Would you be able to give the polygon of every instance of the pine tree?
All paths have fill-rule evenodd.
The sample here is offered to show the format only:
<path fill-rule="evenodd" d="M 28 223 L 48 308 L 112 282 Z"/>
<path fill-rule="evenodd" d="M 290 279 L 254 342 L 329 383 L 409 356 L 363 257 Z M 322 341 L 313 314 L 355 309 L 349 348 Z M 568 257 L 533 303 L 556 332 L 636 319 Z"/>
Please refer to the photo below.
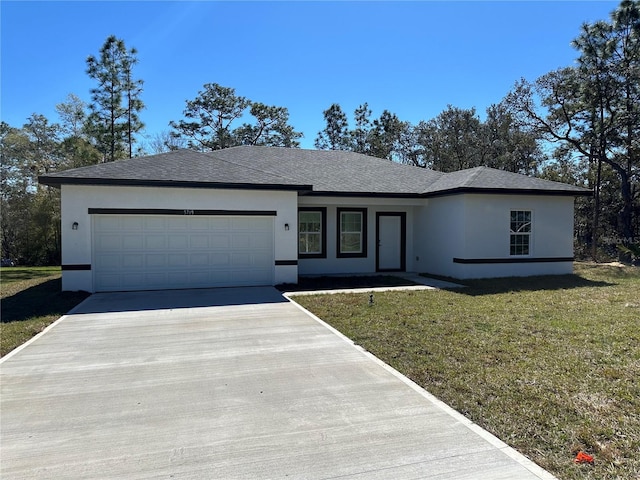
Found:
<path fill-rule="evenodd" d="M 88 129 L 95 142 L 98 149 L 104 156 L 104 161 L 114 161 L 133 154 L 134 134 L 140 131 L 143 127 L 138 114 L 145 107 L 140 97 L 142 90 L 142 80 L 134 80 L 132 70 L 137 61 L 137 51 L 133 49 L 127 50 L 124 41 L 112 35 L 108 37 L 100 51 L 99 59 L 92 55 L 87 58 L 87 74 L 98 82 L 98 87 L 91 89 L 92 102 L 89 107 L 91 112 L 88 118 Z"/>
<path fill-rule="evenodd" d="M 319 149 L 330 150 L 351 150 L 351 138 L 346 115 L 341 108 L 339 104 L 332 104 L 328 109 L 323 112 L 326 124 L 326 128 L 319 132 L 315 142 L 315 147 Z"/>

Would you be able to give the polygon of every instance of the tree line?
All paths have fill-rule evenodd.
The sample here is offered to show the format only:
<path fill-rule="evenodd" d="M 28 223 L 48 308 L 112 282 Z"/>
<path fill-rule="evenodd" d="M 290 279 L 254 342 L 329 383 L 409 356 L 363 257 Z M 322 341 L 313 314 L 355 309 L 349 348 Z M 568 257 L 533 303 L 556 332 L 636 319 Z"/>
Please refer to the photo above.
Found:
<path fill-rule="evenodd" d="M 333 104 L 323 112 L 326 126 L 316 137 L 315 148 L 322 149 L 347 150 L 444 172 L 449 172 L 479 166 L 486 166 L 529 175 L 537 174 L 545 158 L 534 134 L 519 126 L 504 104 L 491 105 L 486 111 L 486 119 L 482 121 L 474 108 L 462 109 L 451 105 L 430 121 L 421 121 L 415 125 L 401 120 L 394 114 L 385 110 L 378 119 L 371 120 L 371 111 L 365 102 L 356 108 L 353 115 L 354 127 L 350 128 L 347 116 L 338 104 Z"/>
<path fill-rule="evenodd" d="M 576 201 L 576 254 L 596 259 L 616 255 L 619 250 L 634 251 L 640 230 L 640 0 L 623 0 L 608 19 L 583 25 L 573 44 L 577 52 L 576 64 L 553 71 L 534 80 L 520 79 L 502 100 L 486 109 L 482 119 L 475 108 L 463 109 L 450 105 L 434 118 L 411 124 L 386 109 L 375 119 L 367 102 L 355 108 L 351 121 L 338 103 L 331 104 L 323 113 L 324 126 L 313 141 L 317 149 L 348 150 L 426 168 L 448 172 L 482 165 L 591 188 L 595 195 Z M 187 100 L 180 119 L 169 121 L 168 130 L 146 138 L 142 119 L 144 82 L 134 76 L 138 51 L 127 48 L 123 40 L 110 35 L 98 53 L 87 58 L 86 74 L 95 81 L 88 104 L 72 93 L 56 107 L 58 122 L 52 123 L 42 115 L 32 114 L 21 128 L 0 122 L 2 258 L 10 258 L 24 264 L 55 264 L 60 262 L 59 190 L 37 185 L 37 176 L 47 172 L 112 161 L 181 148 L 209 151 L 240 145 L 299 147 L 303 134 L 290 124 L 288 108 L 253 101 L 218 83 L 206 83 L 193 100 Z"/>

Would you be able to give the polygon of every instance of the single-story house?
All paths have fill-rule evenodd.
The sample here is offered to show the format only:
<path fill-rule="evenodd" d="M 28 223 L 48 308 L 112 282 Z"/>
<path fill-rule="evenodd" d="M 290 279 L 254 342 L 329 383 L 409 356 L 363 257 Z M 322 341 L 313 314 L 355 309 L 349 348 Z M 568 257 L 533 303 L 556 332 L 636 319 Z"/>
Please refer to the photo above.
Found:
<path fill-rule="evenodd" d="M 42 184 L 61 188 L 63 289 L 89 292 L 296 283 L 300 275 L 414 271 L 465 279 L 470 278 L 572 273 L 574 197 L 591 193 L 587 189 L 484 167 L 443 173 L 350 152 L 250 146 L 241 146 L 206 153 L 184 150 L 85 167 L 40 176 Z"/>

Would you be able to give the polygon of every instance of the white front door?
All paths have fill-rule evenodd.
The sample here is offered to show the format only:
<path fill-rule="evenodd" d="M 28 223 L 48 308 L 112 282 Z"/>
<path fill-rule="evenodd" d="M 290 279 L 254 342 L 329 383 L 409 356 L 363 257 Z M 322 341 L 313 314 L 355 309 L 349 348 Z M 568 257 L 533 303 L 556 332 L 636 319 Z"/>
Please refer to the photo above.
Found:
<path fill-rule="evenodd" d="M 377 217 L 377 271 L 403 271 L 405 267 L 406 218 L 405 213 L 394 213 L 378 212 Z"/>
<path fill-rule="evenodd" d="M 93 262 L 95 291 L 110 291 L 269 285 L 274 283 L 274 245 L 273 216 L 210 216 L 128 215 L 93 215 Z"/>

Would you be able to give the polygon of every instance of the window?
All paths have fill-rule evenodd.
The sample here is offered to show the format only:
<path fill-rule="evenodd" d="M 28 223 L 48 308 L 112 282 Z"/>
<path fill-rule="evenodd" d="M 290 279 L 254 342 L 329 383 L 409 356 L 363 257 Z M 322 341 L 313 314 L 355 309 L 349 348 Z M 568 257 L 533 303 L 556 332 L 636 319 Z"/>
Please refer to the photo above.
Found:
<path fill-rule="evenodd" d="M 299 257 L 304 258 L 326 258 L 326 208 L 301 208 L 298 213 Z"/>
<path fill-rule="evenodd" d="M 531 216 L 531 211 L 515 210 L 511 211 L 510 222 L 510 255 L 529 255 L 531 250 L 531 233 L 532 229 Z"/>
<path fill-rule="evenodd" d="M 338 228 L 338 240 L 337 257 L 366 257 L 367 253 L 367 240 L 366 236 L 367 228 L 367 209 L 343 209 L 337 208 Z"/>

